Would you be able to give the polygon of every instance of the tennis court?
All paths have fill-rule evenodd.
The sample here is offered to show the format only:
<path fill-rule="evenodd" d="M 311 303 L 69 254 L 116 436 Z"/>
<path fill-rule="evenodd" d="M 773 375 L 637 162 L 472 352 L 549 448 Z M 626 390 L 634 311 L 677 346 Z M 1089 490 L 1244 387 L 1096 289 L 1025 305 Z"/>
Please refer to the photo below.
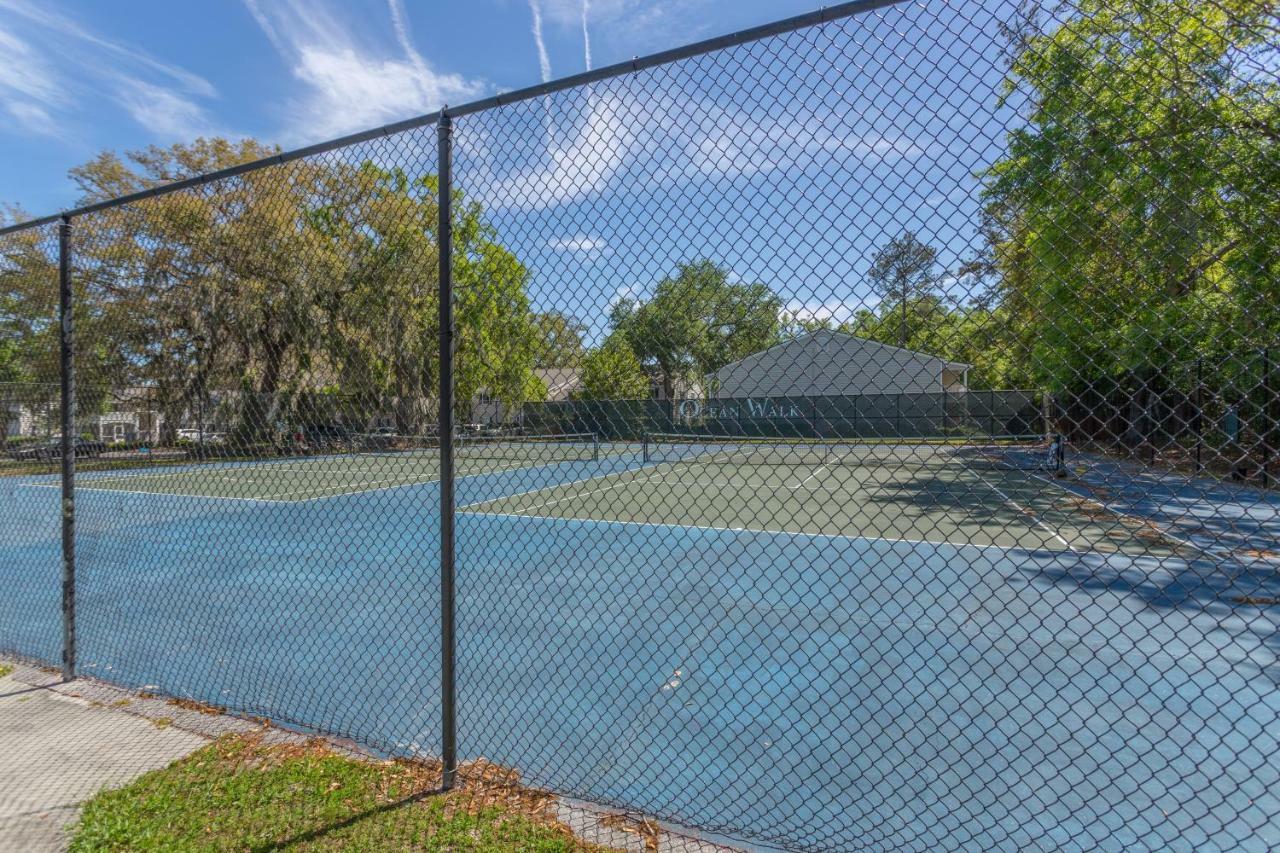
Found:
<path fill-rule="evenodd" d="M 631 461 L 626 467 L 507 496 L 464 504 L 465 511 L 515 516 L 662 524 L 690 528 L 788 533 L 1033 549 L 1122 551 L 1131 546 L 1133 554 L 1174 554 L 1181 543 L 1093 506 L 1056 484 L 1047 440 L 1013 436 L 1001 443 L 969 443 L 952 440 L 856 442 L 670 435 L 649 437 L 643 448 L 630 447 L 616 456 Z"/>
<path fill-rule="evenodd" d="M 594 433 L 539 436 L 465 438 L 458 441 L 455 461 L 461 477 L 510 473 L 518 481 L 508 490 L 502 477 L 477 495 L 463 486 L 460 505 L 466 511 L 518 516 L 660 524 L 737 531 L 757 531 L 1059 550 L 1124 550 L 1128 544 L 1135 554 L 1175 554 L 1180 542 L 1129 523 L 1113 512 L 1081 511 L 1083 500 L 1053 483 L 1054 465 L 1046 440 L 1022 435 L 984 444 L 942 439 L 915 441 L 828 441 L 657 434 L 637 443 L 602 443 Z M 427 442 L 389 450 L 153 466 L 140 465 L 81 474 L 81 491 L 268 502 L 316 501 L 435 483 L 440 471 L 438 444 Z"/>
<path fill-rule="evenodd" d="M 432 440 L 422 440 L 379 451 L 352 451 L 324 454 L 182 464 L 147 465 L 136 461 L 103 471 L 84 473 L 82 489 L 100 491 L 273 502 L 307 501 L 434 482 L 440 477 L 439 444 Z M 455 450 L 456 466 L 461 475 L 528 467 L 556 462 L 597 460 L 600 452 L 597 437 L 587 434 L 561 434 L 531 437 L 460 437 Z"/>
<path fill-rule="evenodd" d="M 979 448 L 921 442 L 868 445 L 673 441 L 609 442 L 577 438 L 459 447 L 458 529 L 460 753 L 520 767 L 526 783 L 611 801 L 654 802 L 683 789 L 681 821 L 694 826 L 721 821 L 822 846 L 814 828 L 922 844 L 938 836 L 935 814 L 965 815 L 980 825 L 977 847 L 1105 832 L 1136 846 L 1254 835 L 1276 809 L 1280 778 L 1263 761 L 1279 744 L 1259 722 L 1280 708 L 1269 674 L 1275 670 L 1274 626 L 1254 610 L 1221 606 L 1235 587 L 1274 590 L 1276 571 L 1213 559 L 1145 520 L 1092 503 L 1042 467 L 1043 446 L 1016 444 Z M 85 672 L 244 710 L 280 721 L 313 721 L 394 754 L 438 752 L 438 468 L 427 449 L 181 465 L 166 469 L 89 472 L 77 483 L 81 557 L 81 666 Z M 5 487 L 32 517 L 27 536 L 5 548 L 11 586 L 0 613 L 33 655 L 54 656 L 59 635 L 56 493 L 50 478 L 8 478 Z M 1256 788 L 1218 795 L 1210 781 L 1225 773 L 1258 781 Z M 1187 814 L 1222 815 L 1222 822 L 1169 823 L 1175 803 Z M 1129 803 L 1122 825 L 1113 806 Z"/>

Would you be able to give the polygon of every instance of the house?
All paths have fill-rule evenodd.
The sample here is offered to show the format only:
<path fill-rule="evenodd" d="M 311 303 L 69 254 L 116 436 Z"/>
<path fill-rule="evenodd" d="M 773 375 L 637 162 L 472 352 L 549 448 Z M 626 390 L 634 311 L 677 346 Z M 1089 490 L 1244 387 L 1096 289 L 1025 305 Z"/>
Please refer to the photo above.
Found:
<path fill-rule="evenodd" d="M 98 416 L 92 430 L 96 438 L 104 442 L 156 442 L 160 439 L 163 416 L 156 412 L 147 410 L 126 410 L 106 413 Z"/>
<path fill-rule="evenodd" d="M 712 397 L 794 397 L 905 394 L 967 391 L 967 374 L 971 365 L 947 360 L 930 354 L 912 351 L 831 330 L 817 330 L 753 354 L 723 367 L 707 376 L 708 395 Z"/>
<path fill-rule="evenodd" d="M 10 403 L 6 406 L 5 417 L 6 421 L 5 435 L 12 438 L 38 435 L 38 422 L 48 422 L 49 417 L 39 418 L 36 413 L 30 406 L 20 404 Z"/>
<path fill-rule="evenodd" d="M 106 443 L 119 442 L 156 442 L 160 440 L 164 417 L 157 409 L 154 389 L 146 387 L 135 387 L 113 391 L 104 407 L 108 410 L 97 415 L 88 427 L 95 438 Z"/>
<path fill-rule="evenodd" d="M 533 373 L 546 388 L 546 402 L 557 402 L 570 400 L 581 387 L 581 370 L 577 367 L 541 367 L 533 369 Z M 486 390 L 482 390 L 471 403 L 470 418 L 473 427 L 498 427 L 509 419 L 508 407 L 501 401 L 491 397 Z"/>
<path fill-rule="evenodd" d="M 58 421 L 58 401 L 56 388 L 46 388 L 37 392 L 33 390 L 27 393 L 12 393 L 0 392 L 0 407 L 3 411 L 4 425 L 4 435 L 8 438 L 47 436 L 60 433 L 60 425 Z"/>
<path fill-rule="evenodd" d="M 676 401 L 701 398 L 703 394 L 702 384 L 695 378 L 681 378 L 676 379 L 673 384 L 673 395 L 671 399 Z M 667 396 L 661 371 L 656 368 L 652 368 L 647 371 L 649 384 L 649 398 L 653 400 L 667 400 Z"/>
<path fill-rule="evenodd" d="M 576 367 L 550 367 L 546 368 L 535 368 L 533 372 L 547 388 L 547 401 L 557 401 L 570 399 L 581 387 L 581 370 Z"/>

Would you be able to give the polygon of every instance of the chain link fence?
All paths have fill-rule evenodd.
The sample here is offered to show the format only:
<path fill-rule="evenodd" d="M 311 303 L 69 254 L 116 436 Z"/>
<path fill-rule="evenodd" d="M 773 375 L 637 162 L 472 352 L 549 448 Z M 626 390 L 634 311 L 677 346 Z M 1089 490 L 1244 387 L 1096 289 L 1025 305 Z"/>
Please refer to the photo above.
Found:
<path fill-rule="evenodd" d="M 124 196 L 105 183 L 68 215 L 0 230 L 0 400 L 8 416 L 0 473 L 0 650 L 127 688 L 334 739 L 411 769 L 368 808 L 262 838 L 428 844 L 417 815 L 442 807 L 459 846 L 667 849 L 1268 849 L 1280 845 L 1280 631 L 1280 239 L 1276 14 L 1260 1 L 1074 3 L 854 3 L 288 154 L 206 140 L 139 165 L 181 182 Z M 474 794 L 468 805 L 430 806 L 440 788 Z M 486 820 L 514 809 L 492 838 Z"/>

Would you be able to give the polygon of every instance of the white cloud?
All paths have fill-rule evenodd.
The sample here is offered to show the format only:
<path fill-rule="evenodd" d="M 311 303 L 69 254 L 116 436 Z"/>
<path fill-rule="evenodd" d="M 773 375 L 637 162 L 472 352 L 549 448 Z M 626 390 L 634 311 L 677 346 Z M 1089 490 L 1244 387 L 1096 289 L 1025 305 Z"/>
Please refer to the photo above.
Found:
<path fill-rule="evenodd" d="M 0 66 L 0 104 L 26 132 L 58 136 L 67 135 L 84 103 L 109 98 L 162 142 L 216 131 L 199 100 L 217 97 L 216 89 L 205 79 L 177 66 L 157 60 L 142 51 L 95 34 L 69 18 L 26 0 L 0 0 L 0 9 L 10 14 L 6 29 L 0 30 L 0 52 L 6 59 Z M 58 56 L 58 65 L 47 62 L 45 56 Z"/>
<path fill-rule="evenodd" d="M 718 15 L 712 14 L 713 4 L 708 0 L 590 0 L 590 16 L 593 29 L 602 34 L 607 42 L 624 46 L 629 55 L 645 53 L 689 42 L 705 35 L 714 28 Z M 552 24 L 567 30 L 581 28 L 586 20 L 582 0 L 539 0 L 545 16 Z"/>
<path fill-rule="evenodd" d="M 341 11 L 298 0 L 279 0 L 268 5 L 252 0 L 243 0 L 255 20 L 305 90 L 287 106 L 288 125 L 283 134 L 288 143 L 320 140 L 430 112 L 449 104 L 474 99 L 488 90 L 483 82 L 435 70 L 413 46 L 408 21 L 400 0 L 387 0 L 398 51 L 394 53 L 370 40 L 361 41 L 355 24 L 335 17 Z"/>
<path fill-rule="evenodd" d="M 21 126 L 31 133 L 50 136 L 59 136 L 59 129 L 53 118 L 47 110 L 36 104 L 19 100 L 9 100 L 5 99 L 4 106 L 8 112 L 18 121 Z"/>
<path fill-rule="evenodd" d="M 425 61 L 412 43 L 406 14 L 401 0 L 388 0 L 388 5 L 391 15 L 398 43 L 420 78 L 426 78 L 431 74 Z"/>
<path fill-rule="evenodd" d="M 835 297 L 820 298 L 812 297 L 807 299 L 793 299 L 787 302 L 783 310 L 784 318 L 804 322 L 823 322 L 835 325 L 846 323 L 853 319 L 859 309 L 874 309 L 875 306 L 864 301 L 846 300 Z"/>
<path fill-rule="evenodd" d="M 624 87 L 591 87 L 506 108 L 502 118 L 476 126 L 454 139 L 469 171 L 483 203 L 490 209 L 539 210 L 580 202 L 620 191 L 650 192 L 702 182 L 732 180 L 762 174 L 800 172 L 822 163 L 837 164 L 842 170 L 889 165 L 923 156 L 923 150 L 897 132 L 868 132 L 849 127 L 837 116 L 814 117 L 802 104 L 794 116 L 781 110 L 764 117 L 712 97 L 696 99 L 643 84 Z M 535 122 L 541 125 L 541 133 L 527 132 Z"/>
<path fill-rule="evenodd" d="M 220 131 L 202 108 L 170 89 L 127 77 L 120 77 L 117 86 L 116 99 L 128 112 L 135 121 L 160 139 L 185 141 L 201 136 L 217 135 Z"/>
<path fill-rule="evenodd" d="M 647 287 L 637 284 L 629 284 L 617 287 L 608 301 L 608 308 L 611 310 L 620 303 L 625 302 L 633 302 L 642 300 L 646 297 Z"/>
<path fill-rule="evenodd" d="M 532 16 L 532 31 L 538 55 L 541 78 L 542 82 L 548 82 L 551 78 L 551 66 L 543 37 L 541 9 L 537 0 L 528 0 Z"/>
<path fill-rule="evenodd" d="M 519 139 L 490 140 L 476 131 L 455 138 L 460 158 L 468 158 L 477 176 L 472 183 L 476 188 L 484 188 L 482 203 L 491 208 L 526 210 L 542 209 L 579 201 L 604 192 L 632 158 L 631 153 L 635 146 L 635 121 L 627 122 L 626 103 L 614 95 L 590 97 L 590 105 L 582 119 L 566 122 L 567 127 L 554 124 L 549 117 L 546 133 Z M 547 113 L 540 101 L 522 105 L 523 109 L 537 110 L 540 117 Z"/>
<path fill-rule="evenodd" d="M 0 29 L 0 53 L 7 58 L 0 66 L 0 105 L 28 132 L 44 135 L 56 135 L 56 129 L 50 110 L 67 105 L 65 94 L 56 84 L 56 74 L 28 43 L 13 33 Z"/>
<path fill-rule="evenodd" d="M 839 119 L 829 114 L 815 115 L 804 118 L 773 116 L 762 119 L 748 113 L 705 104 L 701 107 L 711 117 L 701 125 L 708 128 L 696 136 L 690 152 L 690 163 L 695 171 L 710 175 L 750 175 L 794 168 L 806 162 L 845 155 L 867 162 L 885 163 L 919 158 L 925 151 L 910 140 L 898 134 L 860 134 L 839 123 Z"/>
<path fill-rule="evenodd" d="M 577 235 L 570 237 L 556 238 L 548 241 L 548 248 L 557 251 L 580 253 L 599 254 L 607 252 L 608 246 L 606 241 L 598 237 L 583 235 Z"/>
<path fill-rule="evenodd" d="M 183 90 L 202 97 L 214 97 L 217 93 L 215 87 L 205 79 L 180 67 L 156 59 L 142 51 L 101 37 L 85 29 L 69 18 L 57 14 L 49 9 L 46 3 L 37 4 L 22 0 L 0 0 L 0 7 L 42 28 L 80 43 L 82 48 L 88 47 L 114 57 L 117 63 L 133 67 L 137 71 L 144 70 L 168 79 Z"/>
<path fill-rule="evenodd" d="M 588 26 L 589 4 L 589 0 L 582 0 L 581 7 L 581 18 L 584 49 L 584 61 L 585 69 L 589 71 L 592 67 L 592 60 L 590 34 Z"/>

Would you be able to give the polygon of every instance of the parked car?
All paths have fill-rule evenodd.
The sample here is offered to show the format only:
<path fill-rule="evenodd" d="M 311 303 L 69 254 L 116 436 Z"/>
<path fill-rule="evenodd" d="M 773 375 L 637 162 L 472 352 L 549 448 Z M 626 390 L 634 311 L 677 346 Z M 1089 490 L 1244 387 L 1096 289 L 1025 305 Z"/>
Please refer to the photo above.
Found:
<path fill-rule="evenodd" d="M 302 434 L 302 442 L 309 448 L 315 450 L 344 450 L 349 449 L 354 445 L 355 433 L 350 428 L 339 424 L 331 424 L 306 428 Z"/>
<path fill-rule="evenodd" d="M 45 461 L 62 458 L 62 447 L 61 438 L 55 438 L 48 441 L 23 446 L 9 451 L 9 458 L 19 461 Z M 99 456 L 107 449 L 103 442 L 91 439 L 78 438 L 73 441 L 73 458 L 90 458 Z"/>
<path fill-rule="evenodd" d="M 366 450 L 386 450 L 395 448 L 399 442 L 401 437 L 393 427 L 379 427 L 356 436 L 359 448 Z"/>
<path fill-rule="evenodd" d="M 226 438 L 225 433 L 217 432 L 210 430 L 204 430 L 203 433 L 197 429 L 184 429 L 177 430 L 176 434 L 177 440 L 198 443 L 202 440 L 207 444 L 220 444 L 225 442 Z"/>

